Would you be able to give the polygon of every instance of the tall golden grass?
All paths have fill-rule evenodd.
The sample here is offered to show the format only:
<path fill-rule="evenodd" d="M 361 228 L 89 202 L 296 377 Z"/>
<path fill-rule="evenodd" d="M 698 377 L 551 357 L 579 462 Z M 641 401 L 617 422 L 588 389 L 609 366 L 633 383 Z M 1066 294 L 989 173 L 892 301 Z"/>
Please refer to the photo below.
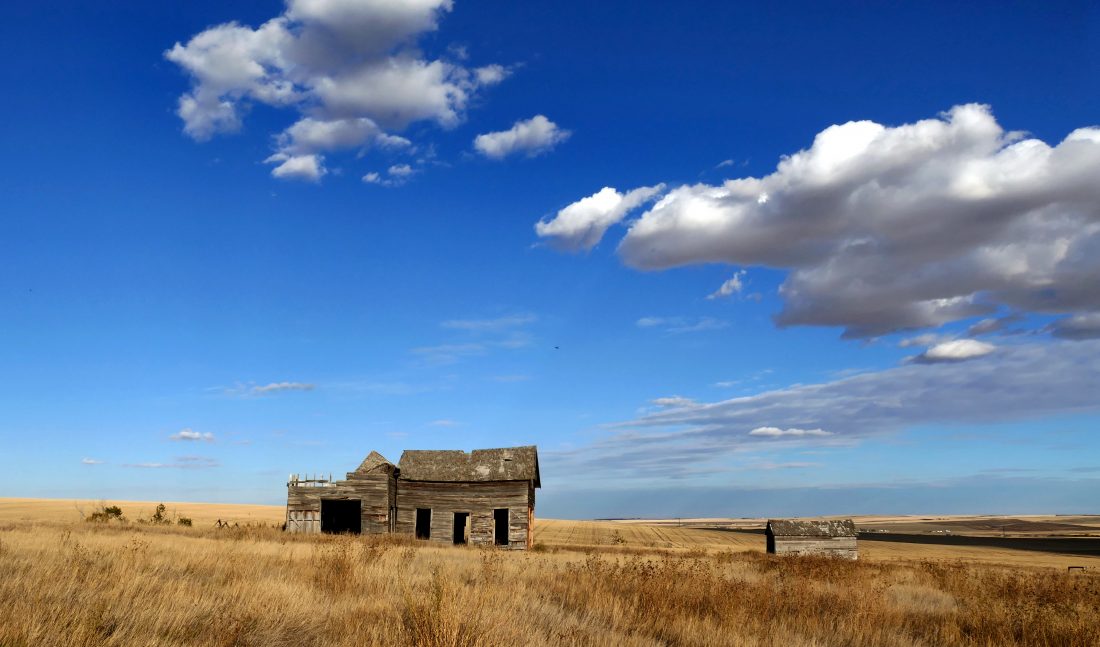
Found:
<path fill-rule="evenodd" d="M 614 545 L 575 550 L 543 545 L 527 553 L 435 546 L 391 538 L 287 535 L 269 526 L 215 529 L 116 524 L 0 523 L 0 645 L 534 645 L 1100 645 L 1100 576 L 1055 570 L 929 562 L 851 562 L 817 558 L 777 558 L 754 552 L 683 550 Z"/>

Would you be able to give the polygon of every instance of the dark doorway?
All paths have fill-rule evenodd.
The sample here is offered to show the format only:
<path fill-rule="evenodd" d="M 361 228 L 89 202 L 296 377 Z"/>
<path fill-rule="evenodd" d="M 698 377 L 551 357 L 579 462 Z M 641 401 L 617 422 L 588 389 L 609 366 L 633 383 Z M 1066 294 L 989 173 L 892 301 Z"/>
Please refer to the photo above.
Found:
<path fill-rule="evenodd" d="M 415 537 L 418 539 L 430 540 L 431 530 L 431 520 L 432 514 L 431 509 L 416 508 L 415 531 Z"/>
<path fill-rule="evenodd" d="M 468 540 L 468 524 L 467 524 L 469 513 L 461 512 L 455 512 L 453 526 L 453 543 L 457 545 L 462 544 L 467 544 Z"/>
<path fill-rule="evenodd" d="M 361 500 L 331 500 L 321 499 L 321 531 L 325 533 L 346 533 L 361 534 Z"/>
<path fill-rule="evenodd" d="M 509 545 L 509 509 L 504 509 L 494 509 L 494 543 L 497 545 Z"/>

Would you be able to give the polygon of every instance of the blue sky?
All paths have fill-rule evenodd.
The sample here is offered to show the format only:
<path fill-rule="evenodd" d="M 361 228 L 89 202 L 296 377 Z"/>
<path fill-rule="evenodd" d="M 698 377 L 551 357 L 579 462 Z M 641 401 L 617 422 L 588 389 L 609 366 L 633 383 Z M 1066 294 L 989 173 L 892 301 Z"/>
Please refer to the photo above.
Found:
<path fill-rule="evenodd" d="M 10 8 L 3 26 L 0 217 L 0 464 L 7 484 L 0 495 L 282 503 L 288 472 L 347 472 L 374 448 L 396 461 L 403 449 L 538 444 L 544 474 L 538 514 L 556 517 L 968 512 L 1093 512 L 1100 489 L 1100 129 L 1100 12 L 1086 3 L 857 6 L 825 3 L 693 4 L 296 0 L 292 2 L 58 3 Z"/>

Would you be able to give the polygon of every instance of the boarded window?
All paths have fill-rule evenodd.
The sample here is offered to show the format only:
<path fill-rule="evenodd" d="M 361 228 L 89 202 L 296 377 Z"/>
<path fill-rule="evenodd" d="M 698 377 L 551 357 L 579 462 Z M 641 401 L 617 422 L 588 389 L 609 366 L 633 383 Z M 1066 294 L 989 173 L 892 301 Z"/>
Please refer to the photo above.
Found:
<path fill-rule="evenodd" d="M 509 510 L 506 508 L 502 509 L 494 509 L 494 543 L 497 545 L 503 545 L 505 546 L 509 544 Z"/>
<path fill-rule="evenodd" d="M 336 499 L 321 499 L 321 531 L 325 533 L 345 533 L 360 534 L 362 525 L 361 508 L 361 501 L 357 499 L 352 500 Z"/>
<path fill-rule="evenodd" d="M 419 508 L 416 509 L 415 532 L 416 539 L 430 539 L 431 531 L 431 520 L 432 514 L 431 509 Z"/>
<path fill-rule="evenodd" d="M 455 512 L 453 522 L 453 543 L 459 545 L 468 543 L 468 521 L 469 513 L 461 512 Z"/>

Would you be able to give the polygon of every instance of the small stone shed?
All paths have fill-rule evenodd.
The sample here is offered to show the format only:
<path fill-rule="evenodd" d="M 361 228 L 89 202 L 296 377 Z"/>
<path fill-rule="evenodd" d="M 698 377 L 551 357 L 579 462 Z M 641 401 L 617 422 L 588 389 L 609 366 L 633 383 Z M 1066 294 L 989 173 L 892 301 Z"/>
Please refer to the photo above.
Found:
<path fill-rule="evenodd" d="M 474 450 L 468 453 L 460 450 L 405 450 L 397 466 L 373 451 L 354 472 L 348 472 L 346 480 L 291 476 L 288 482 L 286 528 L 288 532 L 375 534 L 395 533 L 435 542 L 453 544 L 493 545 L 510 549 L 531 548 L 536 488 L 541 486 L 536 446 L 518 447 Z"/>
<path fill-rule="evenodd" d="M 787 554 L 835 556 L 854 560 L 858 559 L 857 534 L 855 524 L 851 519 L 839 520 L 797 520 L 773 519 L 768 521 L 765 531 L 767 542 L 767 553 L 780 555 Z"/>

